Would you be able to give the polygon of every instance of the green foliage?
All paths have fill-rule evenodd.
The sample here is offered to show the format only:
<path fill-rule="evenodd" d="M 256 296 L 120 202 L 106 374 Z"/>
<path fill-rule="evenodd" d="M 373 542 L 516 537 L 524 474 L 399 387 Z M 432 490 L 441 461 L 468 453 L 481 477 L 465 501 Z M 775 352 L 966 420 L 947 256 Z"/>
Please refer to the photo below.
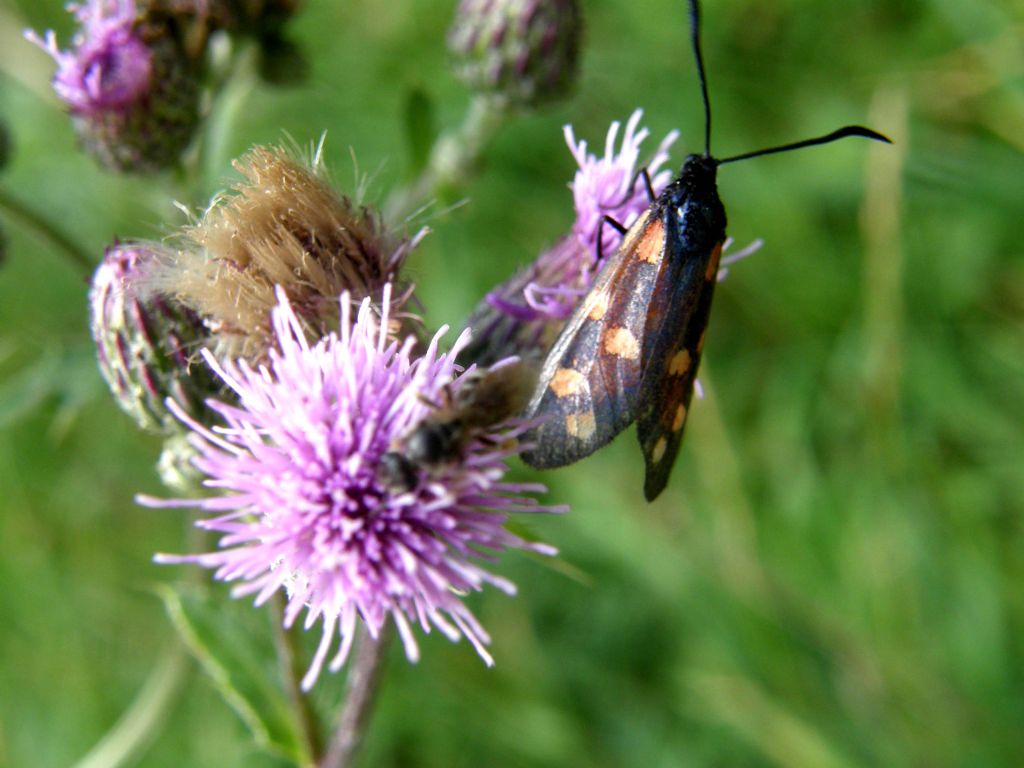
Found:
<path fill-rule="evenodd" d="M 844 122 L 862 122 L 897 136 L 893 149 L 852 142 L 723 167 L 720 186 L 738 245 L 763 236 L 765 248 L 731 270 L 716 299 L 701 377 L 707 396 L 696 404 L 670 489 L 653 506 L 641 502 L 642 462 L 631 434 L 579 465 L 540 476 L 572 513 L 533 524 L 533 533 L 561 548 L 564 567 L 509 556 L 498 567 L 520 586 L 517 598 L 485 593 L 471 603 L 494 638 L 495 669 L 486 669 L 467 645 L 427 637 L 416 667 L 394 646 L 362 766 L 1017 766 L 1024 757 L 1024 230 L 1020 213 L 1024 123 L 1019 46 L 1022 18 L 1011 2 L 931 0 L 829 4 L 774 0 L 722 0 L 705 6 L 705 50 L 715 114 L 714 150 L 724 155 L 823 133 Z M 190 569 L 152 565 L 152 553 L 189 551 L 186 512 L 137 508 L 134 493 L 161 493 L 152 467 L 160 449 L 117 412 L 83 353 L 87 330 L 83 274 L 51 241 L 0 209 L 9 240 L 0 288 L 0 765 L 71 766 L 108 732 L 137 694 L 174 631 L 150 585 L 156 583 L 197 646 L 228 642 L 236 620 L 268 628 L 270 617 L 241 600 L 221 615 L 169 585 Z M 338 186 L 354 192 L 358 169 L 372 175 L 367 201 L 383 200 L 425 156 L 428 138 L 458 125 L 469 98 L 447 70 L 444 35 L 453 2 L 309 2 L 289 30 L 310 65 L 303 84 L 272 87 L 237 74 L 211 118 L 198 190 L 171 178 L 127 179 L 103 172 L 82 155 L 47 83 L 53 64 L 16 36 L 21 26 L 70 28 L 57 1 L 0 0 L 0 120 L 10 128 L 12 152 L 0 188 L 45 215 L 97 261 L 113 237 L 159 237 L 185 220 L 171 202 L 200 205 L 233 177 L 228 161 L 256 142 L 314 142 L 327 129 L 326 159 Z M 433 231 L 411 260 L 431 324 L 459 323 L 482 294 L 570 227 L 572 162 L 560 135 L 565 121 L 600 151 L 608 124 L 642 105 L 654 138 L 680 127 L 674 162 L 699 146 L 702 126 L 681 1 L 588 3 L 580 85 L 570 101 L 514 119 L 495 136 L 465 206 L 425 220 Z M 241 656 L 227 673 L 245 716 L 226 706 L 207 675 L 192 675 L 139 766 L 281 766 L 252 744 L 253 723 L 287 754 L 298 747 L 275 690 L 249 673 L 263 662 Z M 327 708 L 342 682 L 332 677 L 314 703 Z"/>
<path fill-rule="evenodd" d="M 437 136 L 436 116 L 434 106 L 430 98 L 422 88 L 412 88 L 407 93 L 403 111 L 406 133 L 406 143 L 409 156 L 409 176 L 413 178 L 424 170 L 429 159 L 430 150 Z"/>
<path fill-rule="evenodd" d="M 290 703 L 280 681 L 280 672 L 272 664 L 275 655 L 270 617 L 264 612 L 253 611 L 248 601 L 238 603 L 224 600 L 225 595 L 164 586 L 158 592 L 174 628 L 189 651 L 198 661 L 212 683 L 249 730 L 258 746 L 291 759 L 297 764 L 308 761 L 291 717 Z"/>

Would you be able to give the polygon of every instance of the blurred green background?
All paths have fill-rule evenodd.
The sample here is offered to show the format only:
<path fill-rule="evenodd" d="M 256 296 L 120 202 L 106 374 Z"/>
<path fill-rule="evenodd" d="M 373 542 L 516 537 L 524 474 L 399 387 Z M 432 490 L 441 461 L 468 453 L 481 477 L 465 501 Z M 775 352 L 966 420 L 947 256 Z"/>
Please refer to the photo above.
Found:
<path fill-rule="evenodd" d="M 577 466 L 545 474 L 553 502 L 570 502 L 572 514 L 535 523 L 534 531 L 563 550 L 559 566 L 510 555 L 498 567 L 521 587 L 514 600 L 492 591 L 469 601 L 493 635 L 497 667 L 487 670 L 467 644 L 426 637 L 421 664 L 411 667 L 395 645 L 362 766 L 1012 766 L 1024 764 L 1024 100 L 1024 11 L 1014 0 L 863 0 L 839 4 L 793 0 L 714 0 L 704 3 L 704 43 L 715 115 L 714 148 L 722 156 L 826 132 L 846 122 L 865 122 L 897 139 L 891 149 L 856 141 L 724 167 L 719 185 L 738 244 L 764 237 L 764 249 L 732 270 L 717 297 L 701 375 L 707 396 L 695 406 L 670 489 L 652 506 L 641 501 L 642 462 L 632 433 Z M 175 637 L 153 587 L 186 576 L 186 569 L 152 565 L 152 554 L 189 548 L 185 514 L 138 508 L 133 494 L 162 492 L 152 466 L 160 448 L 116 409 L 97 374 L 88 338 L 85 275 L 32 230 L 0 211 L 8 241 L 0 288 L 0 766 L 68 766 L 80 758 L 117 722 Z M 458 124 L 469 96 L 450 74 L 444 41 L 452 0 L 311 0 L 289 29 L 310 60 L 309 80 L 296 88 L 258 85 L 215 114 L 237 113 L 227 131 L 215 130 L 202 195 L 189 200 L 171 177 L 125 178 L 103 172 L 77 150 L 68 121 L 49 88 L 53 62 L 19 38 L 21 27 L 55 28 L 65 43 L 71 22 L 56 0 L 0 0 L 0 115 L 12 131 L 13 153 L 0 189 L 52 219 L 97 260 L 113 237 L 159 237 L 185 221 L 171 201 L 199 204 L 231 178 L 229 160 L 256 142 L 313 141 L 326 129 L 327 164 L 343 190 L 368 171 L 370 201 L 407 181 L 411 155 L 402 117 L 413 92 L 430 97 L 442 128 Z M 434 231 L 410 262 L 432 323 L 459 323 L 484 291 L 560 236 L 572 222 L 569 182 L 575 167 L 560 134 L 568 121 L 599 150 L 609 123 L 642 106 L 656 140 L 676 126 L 683 132 L 671 165 L 700 148 L 702 123 L 682 0 L 587 0 L 581 79 L 572 99 L 511 121 L 496 137 L 463 208 L 426 220 Z M 139 766 L 273 766 L 201 672 L 189 666 L 184 685 Z M 317 692 L 323 701 L 338 694 L 337 676 Z M 245 606 L 245 615 L 268 628 L 269 618 Z"/>

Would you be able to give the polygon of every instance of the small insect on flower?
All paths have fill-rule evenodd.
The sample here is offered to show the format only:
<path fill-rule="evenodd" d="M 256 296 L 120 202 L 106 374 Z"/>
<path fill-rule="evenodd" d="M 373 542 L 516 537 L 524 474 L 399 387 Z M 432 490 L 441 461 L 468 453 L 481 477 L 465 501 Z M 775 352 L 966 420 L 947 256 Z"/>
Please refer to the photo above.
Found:
<path fill-rule="evenodd" d="M 421 472 L 461 460 L 469 443 L 477 439 L 487 439 L 485 434 L 520 413 L 526 404 L 535 385 L 537 372 L 535 366 L 516 358 L 510 358 L 483 370 L 477 369 L 463 376 L 457 388 L 450 386 L 444 389 L 442 403 L 428 402 L 434 410 L 393 445 L 391 450 L 381 458 L 381 472 L 386 483 L 395 490 L 411 490 L 417 485 Z"/>
<path fill-rule="evenodd" d="M 642 172 L 652 205 L 627 229 L 607 215 L 602 219 L 626 236 L 616 252 L 605 261 L 589 292 L 577 306 L 549 352 L 525 416 L 541 420 L 526 438 L 536 446 L 522 455 L 525 462 L 539 469 L 569 465 L 602 447 L 635 420 L 646 467 L 644 495 L 651 502 L 665 489 L 682 437 L 704 342 L 726 229 L 726 214 L 716 188 L 717 166 L 742 159 L 831 142 L 851 135 L 888 142 L 885 136 L 861 126 L 847 126 L 820 137 L 721 159 L 710 156 L 711 113 L 699 38 L 698 0 L 690 0 L 691 38 L 705 110 L 705 153 L 688 157 L 677 179 L 655 197 L 649 174 Z"/>

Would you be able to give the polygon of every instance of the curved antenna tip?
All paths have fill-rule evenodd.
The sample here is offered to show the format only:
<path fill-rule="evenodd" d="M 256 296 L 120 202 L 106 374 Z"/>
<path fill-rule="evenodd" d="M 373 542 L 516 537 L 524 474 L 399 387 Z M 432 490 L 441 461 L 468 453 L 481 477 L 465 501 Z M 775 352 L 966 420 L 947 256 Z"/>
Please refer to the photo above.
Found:
<path fill-rule="evenodd" d="M 849 136 L 858 136 L 882 142 L 888 144 L 893 144 L 892 140 L 883 134 L 866 127 L 857 125 L 848 126 L 835 132 L 831 141 Z"/>
<path fill-rule="evenodd" d="M 823 136 L 783 145 L 741 154 L 726 158 L 717 160 L 718 165 L 734 162 L 755 157 L 829 143 L 841 139 L 849 137 L 860 137 L 878 141 L 889 144 L 893 143 L 888 137 L 874 130 L 858 125 L 848 125 Z"/>

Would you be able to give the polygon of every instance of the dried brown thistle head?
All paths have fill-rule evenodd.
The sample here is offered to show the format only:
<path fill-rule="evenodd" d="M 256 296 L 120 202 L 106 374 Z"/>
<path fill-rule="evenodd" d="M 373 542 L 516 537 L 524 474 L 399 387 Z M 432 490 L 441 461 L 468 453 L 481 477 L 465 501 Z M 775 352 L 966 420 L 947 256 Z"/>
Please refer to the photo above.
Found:
<path fill-rule="evenodd" d="M 198 222 L 185 228 L 161 275 L 162 288 L 204 318 L 214 337 L 218 353 L 260 361 L 270 343 L 270 311 L 277 303 L 274 286 L 282 285 L 297 315 L 305 322 L 314 338 L 336 328 L 339 321 L 339 296 L 347 290 L 355 304 L 367 297 L 379 305 L 385 282 L 395 284 L 390 315 L 397 318 L 412 289 L 399 283 L 399 272 L 405 257 L 424 232 L 406 240 L 388 233 L 375 211 L 354 203 L 331 186 L 317 155 L 311 163 L 301 161 L 285 148 L 258 146 L 233 164 L 245 178 L 230 191 L 216 197 Z"/>

